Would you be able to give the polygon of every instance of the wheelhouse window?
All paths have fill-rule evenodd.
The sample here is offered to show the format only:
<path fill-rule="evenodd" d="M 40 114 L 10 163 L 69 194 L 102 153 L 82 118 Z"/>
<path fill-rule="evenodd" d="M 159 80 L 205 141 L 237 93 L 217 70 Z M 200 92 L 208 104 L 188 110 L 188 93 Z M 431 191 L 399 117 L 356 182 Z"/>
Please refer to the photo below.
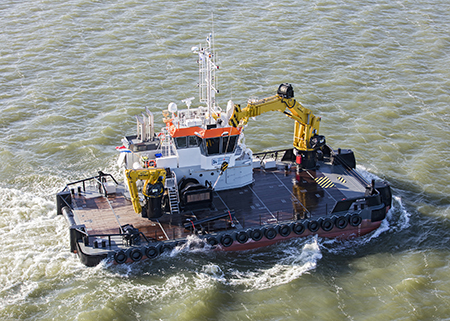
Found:
<path fill-rule="evenodd" d="M 194 147 L 199 147 L 201 143 L 202 139 L 196 136 L 188 136 L 188 146 L 189 148 Z"/>
<path fill-rule="evenodd" d="M 217 137 L 204 139 L 205 143 L 202 146 L 202 153 L 208 156 L 229 153 L 233 153 L 235 149 L 238 139 L 238 135 L 233 136 Z"/>
<path fill-rule="evenodd" d="M 184 136 L 182 137 L 176 137 L 174 138 L 176 145 L 177 149 L 191 148 L 195 147 L 199 147 L 202 141 L 202 139 L 196 136 Z"/>
<path fill-rule="evenodd" d="M 227 152 L 225 153 L 233 153 L 236 145 L 238 136 L 236 135 L 232 136 L 229 136 L 223 137 L 223 150 Z"/>
<path fill-rule="evenodd" d="M 178 149 L 187 148 L 188 144 L 187 146 L 187 137 L 185 136 L 183 137 L 176 137 L 175 140 L 177 148 Z"/>
<path fill-rule="evenodd" d="M 221 137 L 217 137 L 213 138 L 209 138 L 205 140 L 206 142 L 206 147 L 207 155 L 212 155 L 219 154 L 221 150 L 220 147 L 220 145 Z"/>

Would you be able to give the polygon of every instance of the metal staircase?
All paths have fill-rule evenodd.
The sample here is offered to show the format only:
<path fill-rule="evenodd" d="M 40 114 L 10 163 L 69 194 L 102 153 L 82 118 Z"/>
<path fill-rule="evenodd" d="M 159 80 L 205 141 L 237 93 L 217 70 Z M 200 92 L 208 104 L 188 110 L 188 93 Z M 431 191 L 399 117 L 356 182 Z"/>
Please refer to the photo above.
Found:
<path fill-rule="evenodd" d="M 168 191 L 168 192 L 170 211 L 171 214 L 178 214 L 180 213 L 179 204 L 179 199 L 178 186 L 175 174 L 173 171 L 171 177 L 167 177 L 165 181 L 165 186 Z"/>

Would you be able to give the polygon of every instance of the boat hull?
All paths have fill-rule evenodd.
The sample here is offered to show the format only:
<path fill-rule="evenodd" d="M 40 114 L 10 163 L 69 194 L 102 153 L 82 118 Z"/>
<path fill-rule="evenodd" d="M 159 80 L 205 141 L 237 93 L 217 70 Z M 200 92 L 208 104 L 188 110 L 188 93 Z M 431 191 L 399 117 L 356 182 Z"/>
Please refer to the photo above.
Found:
<path fill-rule="evenodd" d="M 256 241 L 250 238 L 245 243 L 241 243 L 236 240 L 229 246 L 222 245 L 219 240 L 222 236 L 233 234 L 227 233 L 215 236 L 219 244 L 210 246 L 208 236 L 199 236 L 197 240 L 192 243 L 187 247 L 191 250 L 202 248 L 213 251 L 241 251 L 254 250 L 266 247 L 282 242 L 286 242 L 294 239 L 311 237 L 316 235 L 319 237 L 340 240 L 348 240 L 357 238 L 366 235 L 379 228 L 382 221 L 372 222 L 369 220 L 363 220 L 360 225 L 356 226 L 349 225 L 342 229 L 335 227 L 329 231 L 320 230 L 314 233 L 306 229 L 300 236 L 292 231 L 286 236 L 282 236 L 278 234 L 272 239 L 263 236 L 260 240 Z M 159 244 L 151 244 L 147 246 L 135 247 L 131 248 L 141 252 L 142 256 L 137 260 L 130 257 L 131 250 L 124 252 L 122 249 L 113 250 L 102 254 L 91 254 L 84 252 L 84 246 L 82 242 L 77 242 L 77 248 L 76 252 L 83 264 L 87 266 L 95 266 L 104 260 L 108 263 L 116 264 L 131 263 L 141 261 L 157 259 L 161 255 L 168 252 L 176 247 L 184 248 L 184 245 L 187 244 L 187 240 L 178 240 L 166 245 L 165 249 Z M 155 247 L 158 252 L 150 257 L 146 256 L 146 249 L 150 247 Z M 117 262 L 116 258 L 117 254 L 123 252 L 127 256 L 125 261 Z M 266 226 L 265 229 L 273 228 L 276 226 Z"/>

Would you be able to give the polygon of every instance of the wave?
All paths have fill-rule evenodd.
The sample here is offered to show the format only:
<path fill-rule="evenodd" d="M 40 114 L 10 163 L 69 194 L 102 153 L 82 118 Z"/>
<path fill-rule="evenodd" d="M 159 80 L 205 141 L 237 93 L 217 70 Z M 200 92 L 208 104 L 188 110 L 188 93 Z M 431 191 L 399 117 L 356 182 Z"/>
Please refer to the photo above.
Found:
<path fill-rule="evenodd" d="M 71 268 L 80 264 L 67 250 L 68 246 L 68 230 L 62 217 L 56 217 L 55 205 L 45 197 L 16 189 L 0 187 L 0 202 L 2 206 L 0 210 L 0 244 L 1 248 L 0 255 L 0 296 L 5 304 L 13 304 L 18 301 L 24 300 L 45 288 L 45 281 L 73 273 Z"/>
<path fill-rule="evenodd" d="M 299 246 L 299 240 L 285 244 L 277 245 L 282 249 L 285 256 L 278 259 L 278 262 L 271 267 L 264 269 L 259 269 L 255 271 L 241 271 L 234 269 L 230 269 L 230 278 L 224 283 L 233 286 L 242 285 L 247 289 L 243 291 L 261 290 L 270 288 L 289 283 L 297 279 L 304 274 L 316 268 L 319 260 L 323 257 L 322 256 L 317 236 L 313 238 L 309 238 L 303 246 Z"/>

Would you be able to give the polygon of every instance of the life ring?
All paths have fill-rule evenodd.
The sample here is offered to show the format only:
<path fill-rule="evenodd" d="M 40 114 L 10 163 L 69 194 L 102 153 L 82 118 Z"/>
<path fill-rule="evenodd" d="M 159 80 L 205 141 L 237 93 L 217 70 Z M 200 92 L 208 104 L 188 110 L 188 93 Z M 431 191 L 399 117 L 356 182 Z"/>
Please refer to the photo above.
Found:
<path fill-rule="evenodd" d="M 271 227 L 269 228 L 267 228 L 264 233 L 265 237 L 270 240 L 274 239 L 277 235 L 277 232 L 275 228 Z"/>
<path fill-rule="evenodd" d="M 221 243 L 224 247 L 228 247 L 232 245 L 234 241 L 232 237 L 228 234 L 226 234 L 222 236 L 220 241 Z"/>
<path fill-rule="evenodd" d="M 114 259 L 116 263 L 121 264 L 125 263 L 127 261 L 127 257 L 126 253 L 122 250 L 119 251 L 114 254 Z"/>
<path fill-rule="evenodd" d="M 235 238 L 239 243 L 243 244 L 247 242 L 249 238 L 248 233 L 244 231 L 240 231 L 240 232 L 235 233 Z"/>
<path fill-rule="evenodd" d="M 208 236 L 206 239 L 206 243 L 212 246 L 214 246 L 218 244 L 219 243 L 216 237 L 212 236 Z"/>
<path fill-rule="evenodd" d="M 326 218 L 321 221 L 321 227 L 324 231 L 328 231 L 332 230 L 334 225 L 332 220 L 330 218 Z"/>
<path fill-rule="evenodd" d="M 155 160 L 149 160 L 144 162 L 145 168 L 153 167 L 155 168 L 157 167 L 156 162 Z"/>
<path fill-rule="evenodd" d="M 291 231 L 291 227 L 288 225 L 281 225 L 280 227 L 279 225 L 278 232 L 282 237 L 286 237 L 290 235 Z"/>
<path fill-rule="evenodd" d="M 156 258 L 159 254 L 159 253 L 158 249 L 154 246 L 150 246 L 146 248 L 145 251 L 146 256 L 150 259 Z"/>
<path fill-rule="evenodd" d="M 349 217 L 349 221 L 350 225 L 354 226 L 355 227 L 359 226 L 361 224 L 362 220 L 362 219 L 358 214 L 354 214 Z"/>
<path fill-rule="evenodd" d="M 165 134 L 162 132 L 160 132 L 157 136 L 159 137 L 161 142 L 165 139 Z"/>
<path fill-rule="evenodd" d="M 138 248 L 133 248 L 135 249 L 131 250 L 130 255 L 129 255 L 131 259 L 135 262 L 140 261 L 142 259 L 143 255 L 142 251 Z"/>
<path fill-rule="evenodd" d="M 320 225 L 317 221 L 313 220 L 311 221 L 309 221 L 307 225 L 308 225 L 308 229 L 312 232 L 313 232 L 313 233 L 318 231 L 320 226 Z"/>
<path fill-rule="evenodd" d="M 255 230 L 251 230 L 250 234 L 250 238 L 251 237 L 253 241 L 258 241 L 262 239 L 263 235 L 262 231 L 259 229 L 253 229 Z"/>
<path fill-rule="evenodd" d="M 344 216 L 340 216 L 335 219 L 335 227 L 336 225 L 339 229 L 343 229 L 347 226 L 348 222 L 347 218 Z"/>
<path fill-rule="evenodd" d="M 300 235 L 305 231 L 305 226 L 304 224 L 300 222 L 297 222 L 293 224 L 292 230 L 293 230 L 295 234 Z"/>

